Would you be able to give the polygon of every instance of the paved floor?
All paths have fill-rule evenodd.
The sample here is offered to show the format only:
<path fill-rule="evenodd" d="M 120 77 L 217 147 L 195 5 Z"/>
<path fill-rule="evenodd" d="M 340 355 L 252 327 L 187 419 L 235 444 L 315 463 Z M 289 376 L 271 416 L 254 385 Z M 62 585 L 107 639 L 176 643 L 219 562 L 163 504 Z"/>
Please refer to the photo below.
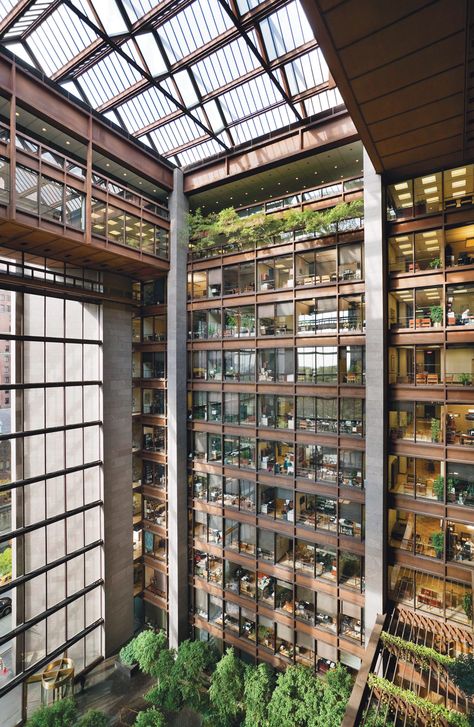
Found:
<path fill-rule="evenodd" d="M 76 694 L 78 707 L 81 713 L 91 709 L 99 709 L 111 718 L 111 727 L 127 727 L 133 724 L 138 712 L 150 706 L 143 698 L 143 694 L 150 689 L 155 680 L 140 673 L 130 678 L 115 668 L 115 657 L 103 662 L 87 676 L 83 693 L 77 685 Z M 175 715 L 169 718 L 168 723 L 169 727 L 200 727 L 201 721 L 197 715 L 189 710 L 184 709 L 179 715 Z"/>
<path fill-rule="evenodd" d="M 135 720 L 137 712 L 148 706 L 143 698 L 143 694 L 150 689 L 155 680 L 140 673 L 130 678 L 115 668 L 115 657 L 106 660 L 87 675 L 84 692 L 77 684 L 76 691 L 77 704 L 81 713 L 91 709 L 99 709 L 111 718 L 111 725 L 119 727 L 121 725 L 132 725 Z"/>

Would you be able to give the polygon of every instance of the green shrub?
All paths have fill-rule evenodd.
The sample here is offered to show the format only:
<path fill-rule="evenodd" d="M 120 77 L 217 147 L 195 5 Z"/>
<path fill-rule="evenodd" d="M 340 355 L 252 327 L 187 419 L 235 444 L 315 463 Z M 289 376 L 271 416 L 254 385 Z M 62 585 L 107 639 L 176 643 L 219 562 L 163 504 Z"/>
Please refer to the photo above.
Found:
<path fill-rule="evenodd" d="M 92 709 L 87 712 L 79 719 L 75 725 L 75 727 L 108 727 L 109 721 L 107 717 L 103 713 L 98 710 Z"/>
<path fill-rule="evenodd" d="M 133 639 L 121 649 L 119 653 L 119 657 L 122 663 L 126 665 L 131 666 L 136 663 L 135 650 L 135 639 Z"/>
<path fill-rule="evenodd" d="M 386 679 L 370 673 L 368 677 L 368 687 L 378 689 L 382 696 L 382 701 L 389 705 L 392 697 L 405 703 L 415 707 L 422 718 L 426 720 L 430 727 L 440 727 L 445 724 L 455 727 L 470 727 L 470 721 L 468 716 L 457 711 L 449 709 L 440 704 L 436 704 L 424 698 L 419 696 L 410 690 L 399 687 Z"/>
<path fill-rule="evenodd" d="M 462 690 L 467 696 L 474 696 L 474 655 L 470 654 L 466 654 L 460 656 L 453 661 L 448 670 L 450 676 L 458 688 Z"/>
<path fill-rule="evenodd" d="M 139 713 L 135 721 L 135 727 L 166 727 L 165 719 L 163 715 L 160 711 L 153 707 Z"/>
<path fill-rule="evenodd" d="M 148 675 L 155 676 L 156 663 L 161 651 L 166 648 L 167 638 L 164 631 L 156 632 L 148 628 L 140 633 L 120 651 L 120 658 L 126 664 L 130 665 L 134 663 L 138 663 L 140 670 Z"/>
<path fill-rule="evenodd" d="M 77 709 L 73 699 L 62 699 L 48 706 L 44 706 L 35 711 L 31 717 L 27 722 L 27 727 L 72 727 L 75 725 L 77 716 Z"/>

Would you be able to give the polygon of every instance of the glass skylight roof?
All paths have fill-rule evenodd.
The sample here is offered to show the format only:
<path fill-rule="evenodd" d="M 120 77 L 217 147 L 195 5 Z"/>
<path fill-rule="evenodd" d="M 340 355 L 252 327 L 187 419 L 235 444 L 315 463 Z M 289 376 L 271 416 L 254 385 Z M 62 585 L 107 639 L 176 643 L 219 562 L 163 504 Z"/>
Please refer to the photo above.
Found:
<path fill-rule="evenodd" d="M 56 0 L 0 0 L 0 44 L 37 69 L 178 166 L 190 165 L 284 127 L 342 103 L 327 66 L 298 0 Z"/>

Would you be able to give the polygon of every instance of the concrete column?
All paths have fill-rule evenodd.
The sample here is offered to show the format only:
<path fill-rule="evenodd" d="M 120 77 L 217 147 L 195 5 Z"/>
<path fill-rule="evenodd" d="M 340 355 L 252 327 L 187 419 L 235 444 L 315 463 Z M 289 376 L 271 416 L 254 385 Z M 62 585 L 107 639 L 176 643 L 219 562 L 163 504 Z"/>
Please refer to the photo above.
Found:
<path fill-rule="evenodd" d="M 188 209 L 187 201 L 183 191 L 183 176 L 181 170 L 174 170 L 174 190 L 170 197 L 170 266 L 167 291 L 168 338 L 167 353 L 168 403 L 168 550 L 168 566 L 169 640 L 170 646 L 176 648 L 182 640 L 188 637 L 188 598 L 187 527 L 187 400 L 187 359 L 186 348 L 187 328 L 186 295 L 188 234 L 186 217 Z"/>
<path fill-rule="evenodd" d="M 384 220 L 382 179 L 375 171 L 368 155 L 364 149 L 365 281 L 366 319 L 366 519 L 365 546 L 366 555 L 365 576 L 366 583 L 365 604 L 365 630 L 367 643 L 378 614 L 383 614 L 385 606 L 386 560 L 385 536 L 386 526 L 385 466 L 386 460 L 385 438 L 386 426 L 386 304 L 384 250 Z"/>
<path fill-rule="evenodd" d="M 132 345 L 131 310 L 130 306 L 106 302 L 103 306 L 103 439 L 104 527 L 104 577 L 105 581 L 104 608 L 105 630 L 105 655 L 109 656 L 117 651 L 133 634 L 133 535 L 132 476 L 132 388 Z M 112 280 L 107 278 L 104 283 L 116 288 L 123 287 L 125 279 L 116 277 Z"/>

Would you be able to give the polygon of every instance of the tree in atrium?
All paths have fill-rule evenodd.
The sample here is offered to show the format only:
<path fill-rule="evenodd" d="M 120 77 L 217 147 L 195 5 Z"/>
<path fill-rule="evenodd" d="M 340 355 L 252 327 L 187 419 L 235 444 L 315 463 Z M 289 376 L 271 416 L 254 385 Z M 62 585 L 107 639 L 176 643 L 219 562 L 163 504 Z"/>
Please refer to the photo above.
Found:
<path fill-rule="evenodd" d="M 216 668 L 211 677 L 211 683 L 209 691 L 210 713 L 207 723 L 221 727 L 232 727 L 240 723 L 243 716 L 244 702 L 244 665 L 235 655 L 234 648 L 229 648 L 217 664 Z"/>
<path fill-rule="evenodd" d="M 166 721 L 163 715 L 159 710 L 153 707 L 139 713 L 134 723 L 135 727 L 166 727 Z"/>
<path fill-rule="evenodd" d="M 257 666 L 248 666 L 245 671 L 244 682 L 245 718 L 243 723 L 243 727 L 265 727 L 268 723 L 268 707 L 273 691 L 275 683 L 275 679 L 273 671 L 268 665 L 262 663 Z"/>

